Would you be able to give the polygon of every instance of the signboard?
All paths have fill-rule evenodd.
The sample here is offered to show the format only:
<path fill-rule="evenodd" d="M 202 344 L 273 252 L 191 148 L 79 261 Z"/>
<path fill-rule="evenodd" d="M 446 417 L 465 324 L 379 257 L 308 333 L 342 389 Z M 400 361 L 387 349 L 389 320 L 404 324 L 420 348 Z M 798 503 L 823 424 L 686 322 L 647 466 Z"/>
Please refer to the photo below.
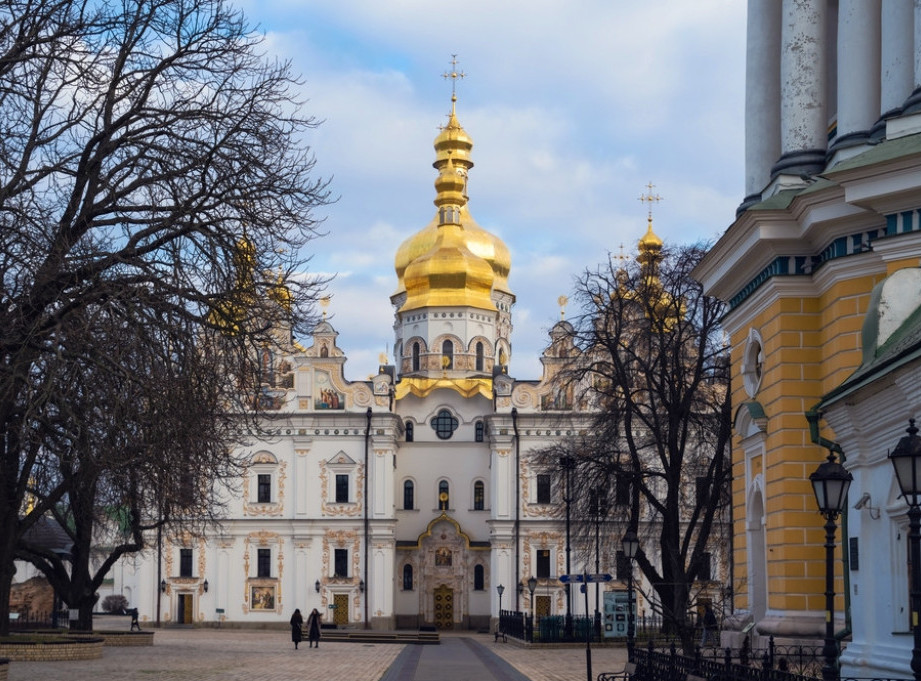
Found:
<path fill-rule="evenodd" d="M 605 638 L 617 638 L 626 637 L 628 632 L 628 592 L 619 590 L 604 592 L 603 634 Z M 635 624 L 636 606 L 634 595 L 633 610 Z"/>

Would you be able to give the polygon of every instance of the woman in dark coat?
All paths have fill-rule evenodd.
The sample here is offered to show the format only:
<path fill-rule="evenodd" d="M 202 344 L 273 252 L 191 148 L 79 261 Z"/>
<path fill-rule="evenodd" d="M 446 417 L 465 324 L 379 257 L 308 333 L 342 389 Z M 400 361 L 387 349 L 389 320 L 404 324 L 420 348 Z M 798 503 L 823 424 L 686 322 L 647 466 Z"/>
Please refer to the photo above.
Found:
<path fill-rule="evenodd" d="M 299 609 L 296 609 L 290 620 L 291 630 L 291 639 L 295 646 L 295 649 L 298 649 L 298 645 L 302 640 L 302 632 L 303 618 Z"/>
<path fill-rule="evenodd" d="M 309 647 L 318 647 L 320 636 L 320 614 L 315 607 L 308 618 L 307 623 Z"/>

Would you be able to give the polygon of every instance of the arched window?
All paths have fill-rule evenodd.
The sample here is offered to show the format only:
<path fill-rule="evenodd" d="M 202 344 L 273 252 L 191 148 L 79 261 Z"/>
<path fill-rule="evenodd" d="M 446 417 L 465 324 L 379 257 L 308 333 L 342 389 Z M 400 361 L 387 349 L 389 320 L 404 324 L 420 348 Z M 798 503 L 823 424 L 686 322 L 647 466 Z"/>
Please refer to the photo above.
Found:
<path fill-rule="evenodd" d="M 413 591 L 413 569 L 411 564 L 405 564 L 403 570 L 403 591 Z"/>
<path fill-rule="evenodd" d="M 403 510 L 412 510 L 414 507 L 414 483 L 409 480 L 404 481 L 403 498 Z"/>
<path fill-rule="evenodd" d="M 477 342 L 476 347 L 476 360 L 475 371 L 484 371 L 484 347 L 482 342 Z"/>
<path fill-rule="evenodd" d="M 327 358 L 329 355 L 329 351 L 327 345 L 322 345 L 320 351 L 320 357 L 323 358 Z"/>
<path fill-rule="evenodd" d="M 406 442 L 414 442 L 414 423 L 408 420 L 405 424 L 405 434 Z"/>
<path fill-rule="evenodd" d="M 481 591 L 485 589 L 484 569 L 483 565 L 476 565 L 474 569 L 474 590 Z"/>
<path fill-rule="evenodd" d="M 414 342 L 412 349 L 412 371 L 420 371 L 420 345 L 418 342 Z"/>
<path fill-rule="evenodd" d="M 438 506 L 439 510 L 448 510 L 450 498 L 449 493 L 449 485 L 447 481 L 443 480 L 439 483 Z"/>
<path fill-rule="evenodd" d="M 484 442 L 485 425 L 483 421 L 477 421 L 475 425 L 475 442 Z"/>
<path fill-rule="evenodd" d="M 474 510 L 484 510 L 485 506 L 485 487 L 483 481 L 476 481 L 474 484 L 474 505 L 473 503 Z"/>
<path fill-rule="evenodd" d="M 442 345 L 442 365 L 444 369 L 453 369 L 453 353 L 454 349 L 453 344 L 450 340 L 445 340 Z"/>

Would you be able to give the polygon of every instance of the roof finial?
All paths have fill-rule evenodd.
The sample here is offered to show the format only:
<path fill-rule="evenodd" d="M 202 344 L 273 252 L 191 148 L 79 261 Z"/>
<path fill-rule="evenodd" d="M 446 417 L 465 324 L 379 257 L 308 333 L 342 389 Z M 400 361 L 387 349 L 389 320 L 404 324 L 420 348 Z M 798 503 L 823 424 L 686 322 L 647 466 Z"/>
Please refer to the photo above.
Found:
<path fill-rule="evenodd" d="M 640 196 L 638 200 L 648 204 L 648 222 L 651 227 L 652 221 L 652 205 L 662 200 L 662 198 L 657 194 L 653 194 L 654 185 L 650 181 L 646 186 L 649 192 Z"/>
<path fill-rule="evenodd" d="M 565 309 L 568 302 L 568 297 L 564 295 L 558 296 L 557 302 L 560 307 L 561 321 L 565 319 Z"/>
<path fill-rule="evenodd" d="M 457 99 L 456 94 L 456 83 L 458 79 L 462 79 L 466 77 L 466 74 L 462 71 L 458 72 L 456 67 L 458 63 L 456 58 L 457 54 L 452 54 L 452 58 L 451 62 L 452 68 L 450 72 L 446 72 L 443 74 L 443 78 L 452 80 L 452 116 L 455 112 L 455 107 Z"/>
<path fill-rule="evenodd" d="M 320 304 L 322 308 L 322 319 L 325 323 L 327 316 L 327 310 L 330 304 L 331 300 L 331 296 L 328 295 L 320 298 Z"/>

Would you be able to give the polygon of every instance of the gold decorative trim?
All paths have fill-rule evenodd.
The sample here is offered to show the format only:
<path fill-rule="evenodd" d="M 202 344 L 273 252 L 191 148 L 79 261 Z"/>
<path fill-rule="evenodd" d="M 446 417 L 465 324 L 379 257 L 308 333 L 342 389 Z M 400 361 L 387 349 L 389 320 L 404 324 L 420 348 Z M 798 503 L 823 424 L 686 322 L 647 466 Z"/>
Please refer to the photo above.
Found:
<path fill-rule="evenodd" d="M 466 398 L 480 395 L 490 400 L 493 398 L 493 383 L 491 378 L 446 378 L 405 377 L 396 385 L 395 394 L 395 399 L 399 400 L 411 394 L 423 399 L 436 389 L 448 389 L 456 391 Z"/>

